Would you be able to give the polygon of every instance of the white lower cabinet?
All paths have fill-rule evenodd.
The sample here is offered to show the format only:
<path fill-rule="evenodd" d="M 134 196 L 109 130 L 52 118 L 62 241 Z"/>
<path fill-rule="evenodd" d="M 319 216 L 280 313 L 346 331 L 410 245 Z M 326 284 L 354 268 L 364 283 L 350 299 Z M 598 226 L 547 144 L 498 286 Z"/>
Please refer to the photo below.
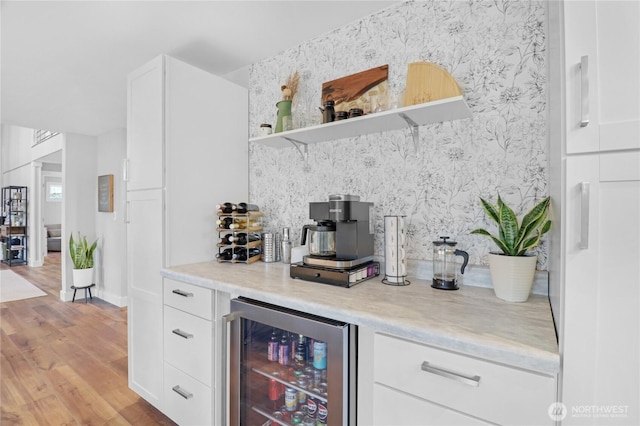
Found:
<path fill-rule="evenodd" d="M 212 407 L 213 395 L 211 387 L 207 386 L 165 361 L 164 368 L 164 390 L 165 414 L 180 425 L 196 425 L 203 426 L 212 424 Z"/>
<path fill-rule="evenodd" d="M 380 425 L 411 425 L 480 424 L 493 423 L 509 425 L 554 425 L 548 413 L 549 406 L 556 401 L 556 377 L 536 373 L 502 365 L 367 330 L 361 330 L 360 342 L 361 348 L 367 348 L 372 357 L 368 362 L 361 349 L 359 360 L 360 375 L 371 376 L 370 380 L 360 380 L 359 386 L 373 386 L 373 391 L 365 390 L 359 402 L 358 423 Z"/>
<path fill-rule="evenodd" d="M 164 310 L 164 361 L 173 365 L 193 377 L 197 378 L 205 385 L 212 386 L 212 347 L 213 331 L 212 322 L 165 305 Z"/>
<path fill-rule="evenodd" d="M 378 426 L 394 425 L 417 426 L 423 426 L 429 424 L 444 426 L 475 425 L 488 425 L 491 424 L 466 415 L 406 393 L 375 383 L 373 391 L 373 425 Z"/>
<path fill-rule="evenodd" d="M 221 377 L 225 370 L 221 365 L 220 354 L 223 346 L 220 340 L 221 316 L 229 312 L 229 294 L 166 278 L 163 279 L 163 347 L 164 372 L 163 389 L 164 413 L 180 425 L 223 425 L 220 407 L 224 396 L 220 389 Z"/>

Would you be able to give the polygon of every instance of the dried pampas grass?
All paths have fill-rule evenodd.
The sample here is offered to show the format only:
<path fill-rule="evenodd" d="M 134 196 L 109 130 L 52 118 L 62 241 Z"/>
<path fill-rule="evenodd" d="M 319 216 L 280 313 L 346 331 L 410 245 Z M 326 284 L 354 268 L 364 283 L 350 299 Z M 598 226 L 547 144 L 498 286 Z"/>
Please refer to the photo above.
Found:
<path fill-rule="evenodd" d="M 291 100 L 296 94 L 298 89 L 299 79 L 299 74 L 296 70 L 296 72 L 289 76 L 286 81 L 285 85 L 281 86 L 281 91 L 283 92 L 283 96 L 284 100 Z"/>

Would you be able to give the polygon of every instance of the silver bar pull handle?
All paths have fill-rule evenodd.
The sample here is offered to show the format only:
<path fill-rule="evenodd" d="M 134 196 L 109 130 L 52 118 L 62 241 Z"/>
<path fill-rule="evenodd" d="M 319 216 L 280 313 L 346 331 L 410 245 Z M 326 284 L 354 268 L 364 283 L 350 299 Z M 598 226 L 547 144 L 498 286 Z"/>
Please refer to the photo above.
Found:
<path fill-rule="evenodd" d="M 434 374 L 451 379 L 470 386 L 479 387 L 481 377 L 476 375 L 474 376 L 470 376 L 431 365 L 428 361 L 424 361 L 421 367 L 422 371 L 428 372 Z"/>
<path fill-rule="evenodd" d="M 129 162 L 127 158 L 126 157 L 123 161 L 123 171 L 122 178 L 124 182 L 128 182 L 129 176 L 129 172 L 128 168 L 129 166 Z"/>
<path fill-rule="evenodd" d="M 130 206 L 131 202 L 129 201 L 127 201 L 125 207 L 125 223 L 130 223 Z"/>
<path fill-rule="evenodd" d="M 193 397 L 193 393 L 187 391 L 183 389 L 178 385 L 177 385 L 173 387 L 172 390 L 177 393 L 185 399 L 189 399 Z"/>
<path fill-rule="evenodd" d="M 579 248 L 585 250 L 589 248 L 589 230 L 590 208 L 590 182 L 581 182 L 580 187 L 581 197 L 581 206 L 580 229 L 580 239 Z"/>
<path fill-rule="evenodd" d="M 581 116 L 580 127 L 586 127 L 589 123 L 589 78 L 588 73 L 589 69 L 588 64 L 588 55 L 586 55 L 581 57 L 580 71 L 581 75 Z"/>
<path fill-rule="evenodd" d="M 183 297 L 193 297 L 193 293 L 182 291 L 184 290 L 177 289 L 172 290 L 172 294 L 173 293 Z"/>
<path fill-rule="evenodd" d="M 179 329 L 175 329 L 171 331 L 173 332 L 172 333 L 177 335 L 186 339 L 190 339 L 194 337 L 194 335 L 190 333 L 188 333 Z"/>

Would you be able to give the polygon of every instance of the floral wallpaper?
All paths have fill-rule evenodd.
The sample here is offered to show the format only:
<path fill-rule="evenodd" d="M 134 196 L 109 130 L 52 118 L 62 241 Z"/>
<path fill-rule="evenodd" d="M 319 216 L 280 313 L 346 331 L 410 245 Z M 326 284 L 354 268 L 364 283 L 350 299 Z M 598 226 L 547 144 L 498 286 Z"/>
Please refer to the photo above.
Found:
<path fill-rule="evenodd" d="M 295 121 L 320 122 L 320 95 L 322 83 L 380 65 L 389 64 L 389 91 L 398 98 L 404 89 L 408 63 L 419 61 L 433 62 L 448 70 L 459 83 L 472 113 L 472 118 L 420 127 L 419 143 L 415 147 L 410 131 L 404 129 L 309 145 L 307 162 L 294 147 L 278 149 L 250 143 L 250 200 L 263 208 L 265 228 L 276 231 L 288 225 L 295 241 L 299 240 L 302 224 L 309 223 L 308 202 L 327 200 L 330 193 L 360 194 L 362 200 L 374 202 L 375 254 L 383 260 L 384 215 L 406 215 L 408 242 L 407 259 L 432 259 L 432 241 L 445 234 L 458 242 L 458 247 L 469 252 L 471 264 L 487 264 L 487 253 L 497 249 L 488 238 L 469 234 L 471 230 L 481 226 L 496 229 L 486 219 L 479 203 L 479 196 L 495 202 L 498 192 L 519 216 L 547 194 L 546 101 L 545 1 L 484 0 L 450 1 L 433 0 L 401 3 L 257 63 L 250 69 L 250 137 L 257 136 L 260 123 L 275 123 L 277 101 L 281 99 L 280 85 L 296 70 L 301 74 L 299 92 L 294 100 Z M 538 248 L 538 269 L 547 270 L 547 241 Z"/>

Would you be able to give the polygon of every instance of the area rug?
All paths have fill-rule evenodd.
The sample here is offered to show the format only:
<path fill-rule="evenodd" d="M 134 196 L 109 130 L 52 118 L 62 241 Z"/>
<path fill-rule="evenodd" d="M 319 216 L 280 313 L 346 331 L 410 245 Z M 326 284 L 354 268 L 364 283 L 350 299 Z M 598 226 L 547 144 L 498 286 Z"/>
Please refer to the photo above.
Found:
<path fill-rule="evenodd" d="M 6 302 L 44 296 L 47 294 L 11 270 L 0 270 L 0 302 Z"/>

